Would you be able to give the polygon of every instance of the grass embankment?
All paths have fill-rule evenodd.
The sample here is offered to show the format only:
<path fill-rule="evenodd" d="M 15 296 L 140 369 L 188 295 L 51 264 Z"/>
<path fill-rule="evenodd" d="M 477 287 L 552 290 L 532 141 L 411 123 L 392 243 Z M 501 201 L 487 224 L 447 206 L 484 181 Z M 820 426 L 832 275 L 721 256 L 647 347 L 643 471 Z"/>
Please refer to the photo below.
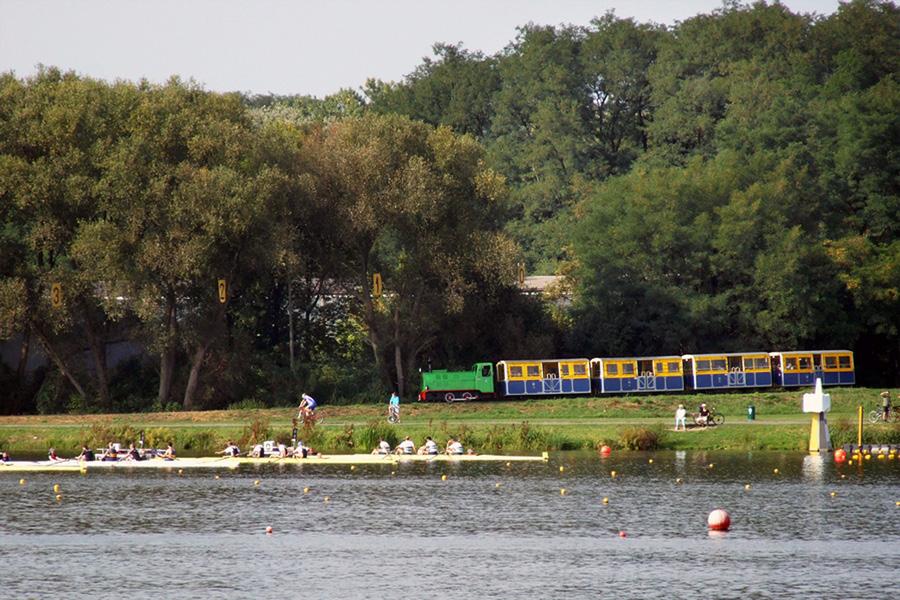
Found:
<path fill-rule="evenodd" d="M 385 419 L 385 405 L 326 406 L 319 410 L 323 421 L 311 430 L 299 430 L 305 443 L 325 452 L 368 452 L 382 436 L 393 445 L 409 434 L 419 444 L 427 434 L 443 444 L 449 436 L 459 437 L 466 446 L 481 452 L 519 453 L 552 450 L 592 449 L 605 443 L 615 448 L 646 449 L 690 449 L 805 450 L 810 418 L 800 412 L 802 390 L 782 392 L 624 396 L 446 404 L 402 404 L 402 423 L 390 426 Z M 290 442 L 292 407 L 260 410 L 121 414 L 0 417 L 0 447 L 16 455 L 44 453 L 50 446 L 62 453 L 77 453 L 82 443 L 98 448 L 110 441 L 126 442 L 138 439 L 142 430 L 147 446 L 162 446 L 170 439 L 183 454 L 204 455 L 219 449 L 231 438 L 244 447 L 267 438 Z M 866 412 L 877 407 L 879 390 L 859 388 L 831 388 L 832 410 L 828 417 L 834 445 L 856 441 L 856 408 L 862 403 Z M 679 403 L 693 411 L 703 401 L 727 417 L 723 427 L 673 432 L 673 414 Z M 900 443 L 900 425 L 865 425 L 865 443 Z M 747 421 L 747 406 L 756 405 L 757 421 Z"/>

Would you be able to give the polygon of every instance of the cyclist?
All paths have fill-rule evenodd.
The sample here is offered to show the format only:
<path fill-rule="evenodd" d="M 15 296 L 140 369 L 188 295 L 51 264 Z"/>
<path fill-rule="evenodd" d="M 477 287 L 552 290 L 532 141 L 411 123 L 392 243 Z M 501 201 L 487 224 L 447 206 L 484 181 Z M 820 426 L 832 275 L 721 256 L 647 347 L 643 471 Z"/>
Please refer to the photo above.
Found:
<path fill-rule="evenodd" d="M 304 418 L 314 414 L 317 407 L 317 401 L 306 393 L 301 394 L 301 400 L 298 407 L 299 416 Z"/>
<path fill-rule="evenodd" d="M 399 422 L 400 410 L 400 399 L 395 390 L 389 398 L 389 416 L 393 418 L 393 422 Z"/>
<path fill-rule="evenodd" d="M 710 412 L 705 403 L 701 403 L 699 408 L 699 412 L 697 418 L 697 424 L 708 425 L 710 417 Z"/>
<path fill-rule="evenodd" d="M 883 418 L 884 422 L 888 422 L 890 416 L 891 404 L 890 391 L 885 391 L 880 394 L 882 400 Z"/>

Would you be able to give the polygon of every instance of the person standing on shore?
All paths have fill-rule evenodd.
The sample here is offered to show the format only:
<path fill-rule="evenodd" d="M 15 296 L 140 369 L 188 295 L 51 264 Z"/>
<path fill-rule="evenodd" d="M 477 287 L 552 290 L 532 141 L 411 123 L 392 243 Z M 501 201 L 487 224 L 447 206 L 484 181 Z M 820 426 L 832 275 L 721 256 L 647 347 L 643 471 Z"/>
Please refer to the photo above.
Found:
<path fill-rule="evenodd" d="M 680 423 L 683 431 L 686 431 L 686 410 L 681 403 L 675 413 L 675 431 L 678 431 L 679 422 Z"/>

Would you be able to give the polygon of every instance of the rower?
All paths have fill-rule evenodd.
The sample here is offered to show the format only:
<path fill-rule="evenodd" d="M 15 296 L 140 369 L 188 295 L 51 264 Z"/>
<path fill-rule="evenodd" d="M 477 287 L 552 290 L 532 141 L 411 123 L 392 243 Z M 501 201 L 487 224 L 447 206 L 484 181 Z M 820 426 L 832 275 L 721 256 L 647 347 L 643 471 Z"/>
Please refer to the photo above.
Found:
<path fill-rule="evenodd" d="M 293 451 L 293 456 L 297 458 L 307 458 L 308 454 L 308 448 L 304 446 L 302 440 L 297 440 L 296 445 Z"/>
<path fill-rule="evenodd" d="M 90 449 L 87 445 L 83 445 L 81 453 L 77 458 L 78 460 L 83 461 L 92 461 L 96 460 L 95 455 L 92 449 Z"/>
<path fill-rule="evenodd" d="M 446 454 L 451 455 L 460 455 L 464 454 L 464 449 L 462 444 L 457 440 L 451 437 L 448 441 L 446 448 Z"/>
<path fill-rule="evenodd" d="M 250 454 L 251 457 L 258 458 L 264 458 L 266 455 L 263 444 L 257 443 L 253 448 Z"/>
<path fill-rule="evenodd" d="M 415 446 L 410 437 L 406 436 L 404 440 L 397 446 L 395 450 L 395 454 L 406 454 L 408 455 L 415 454 L 416 450 Z"/>
<path fill-rule="evenodd" d="M 48 454 L 48 460 L 53 461 L 57 461 L 66 460 L 58 456 L 54 448 L 50 448 Z"/>
<path fill-rule="evenodd" d="M 385 455 L 390 454 L 391 451 L 390 444 L 383 439 L 384 438 L 379 438 L 379 442 L 375 449 L 370 454 L 377 455 Z"/>
<path fill-rule="evenodd" d="M 143 459 L 143 457 L 135 446 L 133 442 L 129 443 L 129 448 L 123 460 L 130 461 L 139 461 Z"/>
<path fill-rule="evenodd" d="M 435 455 L 439 454 L 439 449 L 437 445 L 431 437 L 427 436 L 425 441 L 423 445 L 418 449 L 418 454 L 423 455 Z"/>
<path fill-rule="evenodd" d="M 221 454 L 225 456 L 236 457 L 240 455 L 240 451 L 239 446 L 235 445 L 233 441 L 229 441 L 226 446 L 222 451 L 217 452 L 217 454 Z"/>
<path fill-rule="evenodd" d="M 118 461 L 118 451 L 114 444 L 110 442 L 105 452 L 100 459 L 103 461 Z"/>
<path fill-rule="evenodd" d="M 176 454 L 173 446 L 171 442 L 167 442 L 167 447 L 164 453 L 160 456 L 162 459 L 170 461 L 176 459 Z"/>
<path fill-rule="evenodd" d="M 8 451 L 3 451 L 0 455 L 0 462 L 6 463 L 11 461 Z"/>

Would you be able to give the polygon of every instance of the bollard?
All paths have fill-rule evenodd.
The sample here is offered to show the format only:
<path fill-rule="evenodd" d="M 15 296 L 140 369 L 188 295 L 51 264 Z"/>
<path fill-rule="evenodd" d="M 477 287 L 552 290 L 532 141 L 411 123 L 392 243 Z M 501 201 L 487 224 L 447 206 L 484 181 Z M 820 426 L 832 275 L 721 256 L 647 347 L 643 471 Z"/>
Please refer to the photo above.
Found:
<path fill-rule="evenodd" d="M 754 421 L 756 417 L 756 409 L 755 405 L 749 405 L 747 411 L 747 420 L 750 421 Z"/>

